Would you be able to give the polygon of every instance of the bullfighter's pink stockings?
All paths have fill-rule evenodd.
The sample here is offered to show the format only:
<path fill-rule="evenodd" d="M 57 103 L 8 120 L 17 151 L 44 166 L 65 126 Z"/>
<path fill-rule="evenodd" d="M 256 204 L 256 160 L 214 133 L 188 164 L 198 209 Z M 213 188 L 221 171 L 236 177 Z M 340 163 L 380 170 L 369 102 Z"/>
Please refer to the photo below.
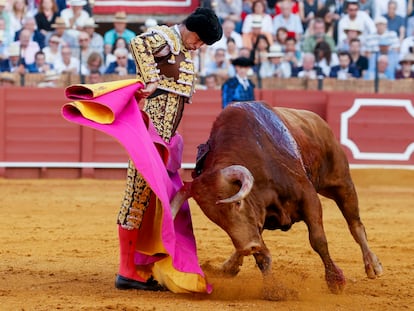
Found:
<path fill-rule="evenodd" d="M 118 225 L 119 243 L 120 248 L 119 257 L 119 270 L 118 274 L 126 278 L 131 279 L 142 282 L 146 281 L 137 274 L 136 268 L 134 260 L 135 249 L 138 237 L 138 229 L 134 229 L 130 230 L 124 228 L 120 225 Z"/>

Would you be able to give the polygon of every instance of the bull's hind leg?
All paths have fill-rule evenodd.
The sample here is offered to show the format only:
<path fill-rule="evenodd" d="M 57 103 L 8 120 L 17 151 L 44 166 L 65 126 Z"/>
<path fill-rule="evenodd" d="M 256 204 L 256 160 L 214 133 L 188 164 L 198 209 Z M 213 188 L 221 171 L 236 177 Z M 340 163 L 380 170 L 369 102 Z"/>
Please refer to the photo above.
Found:
<path fill-rule="evenodd" d="M 340 186 L 330 188 L 329 191 L 324 190 L 321 194 L 334 200 L 338 206 L 347 222 L 350 231 L 354 239 L 359 245 L 361 249 L 366 273 L 369 278 L 374 278 L 382 274 L 383 269 L 378 257 L 369 249 L 365 228 L 360 218 L 358 203 L 358 199 L 354 185 L 351 180 L 350 175 L 348 178 L 344 178 L 344 184 Z"/>
<path fill-rule="evenodd" d="M 304 220 L 308 227 L 310 244 L 314 250 L 318 253 L 322 260 L 325 268 L 325 278 L 330 291 L 334 293 L 341 293 L 345 286 L 346 281 L 342 271 L 333 261 L 330 256 L 326 237 L 323 226 L 322 217 L 322 211 L 321 204 L 317 195 L 312 189 L 308 189 L 304 201 L 303 211 L 304 213 Z"/>

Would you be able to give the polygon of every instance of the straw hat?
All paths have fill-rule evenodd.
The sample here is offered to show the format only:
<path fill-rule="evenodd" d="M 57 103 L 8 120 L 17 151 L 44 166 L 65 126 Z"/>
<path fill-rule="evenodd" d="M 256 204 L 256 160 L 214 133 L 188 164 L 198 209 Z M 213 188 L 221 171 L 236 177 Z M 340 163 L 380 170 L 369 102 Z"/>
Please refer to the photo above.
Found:
<path fill-rule="evenodd" d="M 127 23 L 127 16 L 125 12 L 116 12 L 114 18 L 113 22 L 116 23 L 114 22 L 123 23 Z"/>
<path fill-rule="evenodd" d="M 374 22 L 376 24 L 388 24 L 388 20 L 383 16 L 380 16 L 376 18 Z"/>
<path fill-rule="evenodd" d="M 274 44 L 269 48 L 269 52 L 265 55 L 269 58 L 274 57 L 280 57 L 284 56 L 284 52 L 282 51 L 282 47 L 278 44 Z"/>
<path fill-rule="evenodd" d="M 0 74 L 0 80 L 1 82 L 6 81 L 10 82 L 14 84 L 16 83 L 15 75 L 13 73 L 7 72 L 3 72 L 1 73 Z"/>
<path fill-rule="evenodd" d="M 153 27 L 158 25 L 158 23 L 155 19 L 151 18 L 149 18 L 145 20 L 145 27 L 150 28 L 148 27 Z"/>
<path fill-rule="evenodd" d="M 11 44 L 8 48 L 8 53 L 9 57 L 12 56 L 20 56 L 20 49 L 18 45 L 16 44 Z"/>
<path fill-rule="evenodd" d="M 56 17 L 55 22 L 55 23 L 50 26 L 53 28 L 67 28 L 67 26 L 65 20 L 61 17 Z"/>
<path fill-rule="evenodd" d="M 90 27 L 95 28 L 99 27 L 99 25 L 95 23 L 95 22 L 94 18 L 91 17 L 87 19 L 84 23 L 83 27 Z"/>
<path fill-rule="evenodd" d="M 262 26 L 263 17 L 261 15 L 255 14 L 253 15 L 252 16 L 252 28 L 261 28 Z"/>
<path fill-rule="evenodd" d="M 69 3 L 70 6 L 83 6 L 87 4 L 87 1 L 85 0 L 70 0 Z"/>
<path fill-rule="evenodd" d="M 49 70 L 45 72 L 44 78 L 43 80 L 47 82 L 54 81 L 60 79 L 60 75 L 54 70 Z"/>
<path fill-rule="evenodd" d="M 0 0 L 0 6 L 6 6 L 6 0 Z"/>
<path fill-rule="evenodd" d="M 405 54 L 404 56 L 399 62 L 400 66 L 403 63 L 407 62 L 411 64 L 412 66 L 414 63 L 414 54 L 410 53 Z"/>
<path fill-rule="evenodd" d="M 354 22 L 350 22 L 344 29 L 344 32 L 353 31 L 355 31 L 359 33 L 360 34 L 362 33 L 362 29 L 359 24 L 359 23 Z"/>

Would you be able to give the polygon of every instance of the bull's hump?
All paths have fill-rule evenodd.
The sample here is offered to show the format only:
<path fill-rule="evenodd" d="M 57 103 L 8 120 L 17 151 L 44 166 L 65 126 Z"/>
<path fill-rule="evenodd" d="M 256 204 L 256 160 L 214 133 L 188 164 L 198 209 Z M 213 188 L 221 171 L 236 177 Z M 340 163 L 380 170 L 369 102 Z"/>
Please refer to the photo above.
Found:
<path fill-rule="evenodd" d="M 262 129 L 266 132 L 275 145 L 285 150 L 288 154 L 302 162 L 299 146 L 289 130 L 281 119 L 276 115 L 272 109 L 262 103 L 258 102 L 241 102 L 232 104 L 232 106 L 247 111 L 250 115 L 254 116 L 257 121 L 260 125 Z"/>

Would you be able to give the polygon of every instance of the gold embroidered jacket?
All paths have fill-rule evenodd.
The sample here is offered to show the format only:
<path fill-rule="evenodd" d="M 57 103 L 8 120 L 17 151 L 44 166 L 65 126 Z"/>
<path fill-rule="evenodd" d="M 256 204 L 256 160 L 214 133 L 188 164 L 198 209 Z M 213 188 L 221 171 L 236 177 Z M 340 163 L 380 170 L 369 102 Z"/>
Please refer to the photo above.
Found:
<path fill-rule="evenodd" d="M 158 89 L 161 90 L 174 93 L 190 99 L 194 91 L 195 77 L 194 66 L 190 52 L 186 50 L 181 41 L 180 36 L 173 27 L 163 26 L 156 26 L 149 29 L 147 32 L 140 35 L 131 40 L 131 50 L 134 56 L 137 68 L 137 78 L 146 83 L 158 81 Z"/>

